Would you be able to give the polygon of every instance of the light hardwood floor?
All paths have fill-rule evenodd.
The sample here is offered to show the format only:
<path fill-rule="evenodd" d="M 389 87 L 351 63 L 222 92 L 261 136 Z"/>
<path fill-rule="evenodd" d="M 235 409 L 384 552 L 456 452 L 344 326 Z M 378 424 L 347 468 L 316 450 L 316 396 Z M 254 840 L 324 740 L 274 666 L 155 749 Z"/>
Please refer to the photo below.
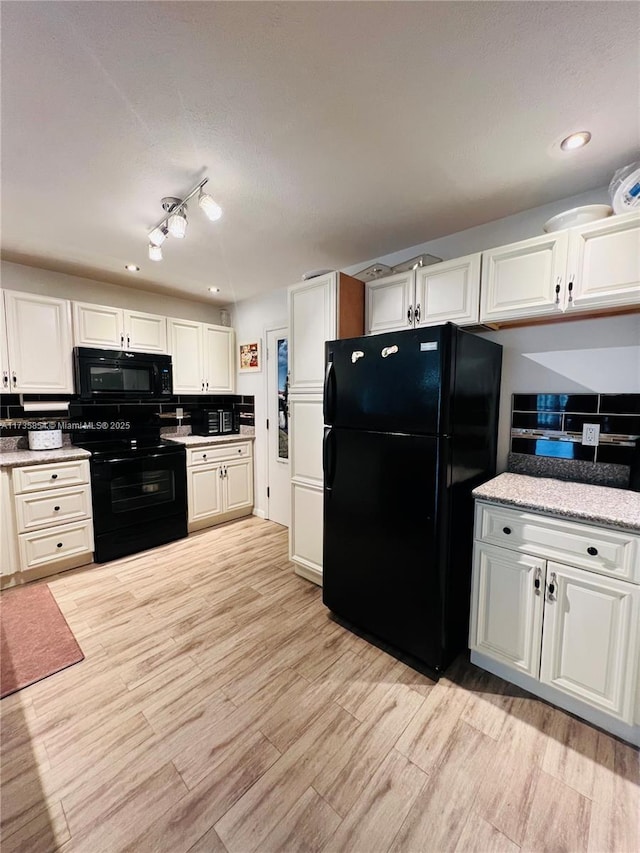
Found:
<path fill-rule="evenodd" d="M 2 852 L 79 851 L 238 853 L 285 851 L 436 853 L 443 851 L 588 851 L 592 853 L 636 853 L 640 847 L 639 752 L 459 659 L 437 685 L 331 621 L 318 588 L 296 576 L 287 560 L 286 529 L 251 517 L 135 557 L 60 575 L 48 583 L 86 655 L 85 661 L 2 700 Z"/>

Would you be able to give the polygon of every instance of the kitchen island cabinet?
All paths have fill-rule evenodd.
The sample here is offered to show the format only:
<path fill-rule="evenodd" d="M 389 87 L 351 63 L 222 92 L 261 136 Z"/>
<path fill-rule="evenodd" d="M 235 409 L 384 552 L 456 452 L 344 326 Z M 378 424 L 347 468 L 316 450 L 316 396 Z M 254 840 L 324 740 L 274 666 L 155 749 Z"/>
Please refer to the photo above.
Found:
<path fill-rule="evenodd" d="M 472 662 L 609 731 L 640 746 L 640 495 L 621 490 L 505 474 L 474 490 L 477 499 L 469 643 Z M 564 507 L 564 517 L 552 514 L 556 503 Z M 586 509 L 575 501 L 581 493 L 585 497 Z"/>

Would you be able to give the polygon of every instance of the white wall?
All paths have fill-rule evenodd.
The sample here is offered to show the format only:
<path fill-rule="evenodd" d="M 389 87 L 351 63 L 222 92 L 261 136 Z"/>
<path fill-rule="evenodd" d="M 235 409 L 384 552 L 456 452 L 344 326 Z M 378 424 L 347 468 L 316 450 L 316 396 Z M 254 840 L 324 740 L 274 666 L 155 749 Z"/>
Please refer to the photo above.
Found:
<path fill-rule="evenodd" d="M 446 260 L 485 250 L 543 234 L 543 225 L 551 217 L 566 210 L 583 205 L 601 203 L 610 204 L 607 188 L 601 188 L 567 198 L 443 237 L 406 248 L 391 254 L 378 256 L 344 269 L 347 274 L 354 274 L 377 261 L 390 266 L 394 266 L 408 259 L 427 253 Z M 462 198 L 460 203 L 465 204 Z"/>
<path fill-rule="evenodd" d="M 246 343 L 261 339 L 263 348 L 265 344 L 265 329 L 288 326 L 287 289 L 283 288 L 260 297 L 245 300 L 232 307 L 232 324 L 236 332 L 236 344 Z M 263 368 L 260 373 L 238 374 L 236 391 L 238 394 L 255 395 L 255 418 L 254 475 L 255 479 L 254 502 L 256 514 L 264 516 L 266 509 L 267 468 L 268 456 L 268 439 L 266 427 L 267 407 L 265 360 L 263 350 Z"/>
<path fill-rule="evenodd" d="M 6 289 L 52 296 L 73 300 L 124 308 L 180 318 L 218 324 L 220 320 L 220 310 L 217 306 L 150 292 L 56 272 L 6 261 L 2 261 L 1 266 L 2 287 Z"/>

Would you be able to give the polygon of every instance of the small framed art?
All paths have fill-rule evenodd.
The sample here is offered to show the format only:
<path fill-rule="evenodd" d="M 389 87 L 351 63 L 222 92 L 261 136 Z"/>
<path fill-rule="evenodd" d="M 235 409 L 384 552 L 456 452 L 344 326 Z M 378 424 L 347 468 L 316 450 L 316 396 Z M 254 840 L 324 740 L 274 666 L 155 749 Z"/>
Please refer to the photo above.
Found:
<path fill-rule="evenodd" d="M 239 344 L 239 372 L 245 373 L 248 372 L 260 372 L 262 369 L 262 352 L 260 339 L 256 339 L 258 340 L 248 343 Z"/>

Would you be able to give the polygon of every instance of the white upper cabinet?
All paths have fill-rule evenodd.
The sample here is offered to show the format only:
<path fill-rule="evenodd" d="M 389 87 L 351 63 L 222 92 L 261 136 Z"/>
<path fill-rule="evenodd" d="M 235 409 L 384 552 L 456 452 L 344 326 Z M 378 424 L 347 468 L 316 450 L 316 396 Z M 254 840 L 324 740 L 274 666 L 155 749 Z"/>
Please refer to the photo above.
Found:
<path fill-rule="evenodd" d="M 374 334 L 451 322 L 461 325 L 474 325 L 479 323 L 479 305 L 481 254 L 477 254 L 442 262 L 369 282 L 366 286 L 365 321 L 365 334 Z"/>
<path fill-rule="evenodd" d="M 405 329 L 413 327 L 415 316 L 415 271 L 410 271 L 388 276 L 366 284 L 365 291 L 365 334 L 374 334 Z"/>
<path fill-rule="evenodd" d="M 73 307 L 75 344 L 78 346 L 157 353 L 167 353 L 167 337 L 166 318 L 160 315 L 86 303 L 74 302 Z"/>
<path fill-rule="evenodd" d="M 167 353 L 167 322 L 166 317 L 158 315 L 124 309 L 124 325 L 125 347 L 128 351 L 155 353 Z"/>
<path fill-rule="evenodd" d="M 10 369 L 8 351 L 4 304 L 4 294 L 0 290 L 0 369 L 2 377 L 2 391 L 6 393 L 9 389 L 10 379 Z"/>
<path fill-rule="evenodd" d="M 106 306 L 77 302 L 73 302 L 74 337 L 76 346 L 101 348 L 119 350 L 123 348 L 124 342 L 124 334 L 122 309 Z"/>
<path fill-rule="evenodd" d="M 17 393 L 73 393 L 72 348 L 72 332 L 70 304 L 68 300 L 5 290 L 5 302 L 10 391 Z"/>
<path fill-rule="evenodd" d="M 290 342 L 289 346 L 290 394 L 308 391 L 322 391 L 323 387 L 325 366 L 324 349 L 325 342 L 336 339 L 337 335 L 337 273 L 330 273 L 290 287 L 288 292 L 289 308 L 289 326 Z"/>
<path fill-rule="evenodd" d="M 477 324 L 479 320 L 481 253 L 471 255 L 419 268 L 416 272 L 415 318 L 417 326 L 430 326 L 450 321 L 459 325 Z"/>
<path fill-rule="evenodd" d="M 205 362 L 204 366 L 205 386 L 205 392 L 214 393 L 233 393 L 234 389 L 235 367 L 235 336 L 232 328 L 214 325 L 205 325 L 203 332 L 203 350 Z"/>
<path fill-rule="evenodd" d="M 640 214 L 632 213 L 609 218 L 569 230 L 569 250 L 568 271 L 572 289 L 567 296 L 567 310 L 573 310 L 633 305 L 640 306 Z"/>
<path fill-rule="evenodd" d="M 172 356 L 173 376 L 173 390 L 175 394 L 182 393 L 204 393 L 205 389 L 203 358 L 203 345 L 202 324 L 191 321 L 175 319 L 169 319 L 168 323 L 169 333 L 169 349 Z"/>
<path fill-rule="evenodd" d="M 488 323 L 496 321 L 535 317 L 561 313 L 563 306 L 568 250 L 568 235 L 565 230 L 556 233 L 534 238 L 483 252 L 482 260 L 480 321 Z"/>
<path fill-rule="evenodd" d="M 173 366 L 173 393 L 198 394 L 233 393 L 235 385 L 235 337 L 233 328 L 170 318 L 168 322 L 169 336 L 169 345 Z"/>

